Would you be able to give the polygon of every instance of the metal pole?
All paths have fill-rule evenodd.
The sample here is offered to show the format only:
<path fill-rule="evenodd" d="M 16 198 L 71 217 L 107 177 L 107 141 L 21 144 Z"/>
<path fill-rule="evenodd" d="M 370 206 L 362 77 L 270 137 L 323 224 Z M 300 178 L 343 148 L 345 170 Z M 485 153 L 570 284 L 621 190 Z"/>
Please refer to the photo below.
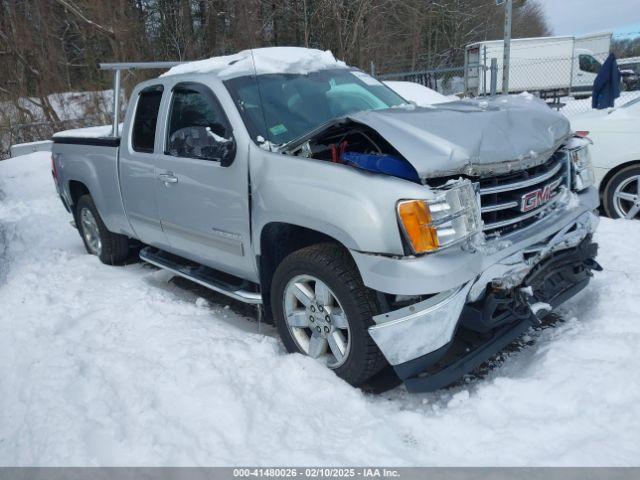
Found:
<path fill-rule="evenodd" d="M 118 133 L 120 105 L 120 95 L 121 73 L 122 70 L 137 69 L 167 69 L 181 64 L 185 62 L 126 62 L 124 63 L 100 63 L 98 67 L 102 70 L 114 70 L 113 97 L 113 121 L 111 135 L 117 138 L 119 131 Z"/>
<path fill-rule="evenodd" d="M 487 92 L 487 84 L 486 86 L 487 80 L 487 48 L 485 44 L 483 47 L 483 66 L 482 70 L 483 74 L 483 96 L 486 96 Z"/>
<path fill-rule="evenodd" d="M 119 123 L 120 99 L 120 93 L 121 69 L 115 69 L 114 72 L 113 97 L 113 122 L 111 136 L 114 137 L 118 137 Z"/>
<path fill-rule="evenodd" d="M 161 62 L 129 62 L 107 63 L 100 63 L 98 67 L 102 70 L 134 69 L 167 69 L 187 62 L 171 61 L 163 61 Z"/>
<path fill-rule="evenodd" d="M 504 36 L 503 61 L 502 91 L 503 95 L 507 95 L 509 90 L 510 54 L 510 49 L 512 25 L 512 0 L 506 0 L 505 11 Z"/>
<path fill-rule="evenodd" d="M 465 48 L 464 55 L 464 62 L 463 83 L 463 88 L 465 95 L 468 95 L 469 84 L 468 75 L 469 68 L 468 61 L 468 50 L 469 49 Z"/>
<path fill-rule="evenodd" d="M 375 70 L 375 65 L 373 61 L 371 61 L 370 64 L 370 68 L 371 76 L 374 76 L 374 78 L 376 73 Z"/>
<path fill-rule="evenodd" d="M 497 62 L 497 58 L 491 58 L 490 75 L 490 94 L 492 97 L 496 95 L 497 87 L 497 73 L 498 67 Z"/>

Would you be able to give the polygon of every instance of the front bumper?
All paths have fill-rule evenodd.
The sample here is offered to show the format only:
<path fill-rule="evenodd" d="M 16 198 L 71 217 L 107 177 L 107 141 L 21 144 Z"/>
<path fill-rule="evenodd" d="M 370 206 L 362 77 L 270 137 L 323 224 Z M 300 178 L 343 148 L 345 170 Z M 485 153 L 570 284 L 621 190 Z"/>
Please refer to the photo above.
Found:
<path fill-rule="evenodd" d="M 421 256 L 399 258 L 350 250 L 366 286 L 374 290 L 395 295 L 415 295 L 434 294 L 454 289 L 474 279 L 483 272 L 495 265 L 537 243 L 544 242 L 562 229 L 573 224 L 586 213 L 594 211 L 599 205 L 599 196 L 596 188 L 592 187 L 578 194 L 570 206 L 552 210 L 539 221 L 506 237 L 504 242 L 498 241 L 493 245 L 471 251 L 460 246 Z"/>
<path fill-rule="evenodd" d="M 532 281 L 539 270 L 544 269 L 547 277 L 558 272 L 571 271 L 571 266 L 583 265 L 587 282 L 591 267 L 595 269 L 595 245 L 589 241 L 598 223 L 598 217 L 591 210 L 587 210 L 544 239 L 540 238 L 488 267 L 474 278 L 416 304 L 374 317 L 375 324 L 369 328 L 370 334 L 386 358 L 410 389 L 423 391 L 442 387 L 474 368 L 515 339 L 536 320 L 531 307 L 540 304 L 549 304 L 554 308 L 586 285 L 582 276 L 565 281 L 556 295 L 546 287 L 537 289 L 525 298 L 518 292 Z M 449 352 L 460 323 L 471 323 L 473 329 L 482 335 L 489 336 L 491 340 L 483 343 L 471 357 L 467 355 L 456 365 L 450 365 L 448 371 L 436 377 L 429 375 L 418 382 L 415 377 L 434 365 Z M 487 320 L 485 300 L 493 295 L 487 293 L 488 287 L 499 292 L 516 292 L 515 306 L 509 306 L 510 299 L 492 299 L 491 312 Z M 552 260 L 560 252 L 569 252 L 568 263 L 560 269 Z M 507 307 L 501 318 L 495 317 L 497 308 Z M 520 314 L 509 312 L 512 307 L 520 308 Z"/>

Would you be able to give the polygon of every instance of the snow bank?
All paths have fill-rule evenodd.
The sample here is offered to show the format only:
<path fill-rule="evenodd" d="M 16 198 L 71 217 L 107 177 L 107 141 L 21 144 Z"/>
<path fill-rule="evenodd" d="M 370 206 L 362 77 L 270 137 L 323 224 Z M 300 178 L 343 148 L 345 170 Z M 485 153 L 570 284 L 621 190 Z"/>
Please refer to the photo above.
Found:
<path fill-rule="evenodd" d="M 347 68 L 344 62 L 336 60 L 331 52 L 297 47 L 269 47 L 257 49 L 246 50 L 230 55 L 211 58 L 187 63 L 173 67 L 161 76 L 175 75 L 190 73 L 211 73 L 225 79 L 254 74 L 271 74 L 280 73 L 305 74 L 314 71 L 332 68 Z"/>
<path fill-rule="evenodd" d="M 109 268 L 87 253 L 54 191 L 46 152 L 0 161 L 0 465 L 311 465 L 638 465 L 640 457 L 640 310 L 638 306 L 640 222 L 603 220 L 597 238 L 604 272 L 596 274 L 588 289 L 561 309 L 567 320 L 554 328 L 528 334 L 533 344 L 511 355 L 485 378 L 433 394 L 409 395 L 402 387 L 381 396 L 366 395 L 349 386 L 311 359 L 285 353 L 271 327 L 258 334 L 251 310 L 208 291 L 169 280 L 169 275 L 143 264 Z"/>
<path fill-rule="evenodd" d="M 449 98 L 429 88 L 415 82 L 403 81 L 384 81 L 383 83 L 393 90 L 406 100 L 414 102 L 417 105 L 423 107 L 429 107 L 435 104 L 451 101 Z M 454 100 L 459 100 L 456 96 Z"/>

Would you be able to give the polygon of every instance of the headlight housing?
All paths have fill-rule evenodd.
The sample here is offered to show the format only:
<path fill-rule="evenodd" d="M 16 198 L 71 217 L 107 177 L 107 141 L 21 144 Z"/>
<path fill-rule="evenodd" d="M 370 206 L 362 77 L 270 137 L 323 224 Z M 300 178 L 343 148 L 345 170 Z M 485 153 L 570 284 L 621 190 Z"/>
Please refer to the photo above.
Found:
<path fill-rule="evenodd" d="M 468 179 L 451 186 L 433 190 L 433 197 L 425 200 L 403 200 L 397 203 L 397 213 L 400 226 L 407 241 L 412 249 L 413 253 L 427 253 L 453 245 L 471 237 L 482 230 L 482 225 L 478 197 L 472 183 Z"/>
<path fill-rule="evenodd" d="M 586 144 L 577 148 L 569 149 L 568 154 L 570 159 L 572 175 L 572 187 L 574 191 L 581 191 L 595 184 L 595 177 L 592 164 L 590 152 L 588 146 Z"/>

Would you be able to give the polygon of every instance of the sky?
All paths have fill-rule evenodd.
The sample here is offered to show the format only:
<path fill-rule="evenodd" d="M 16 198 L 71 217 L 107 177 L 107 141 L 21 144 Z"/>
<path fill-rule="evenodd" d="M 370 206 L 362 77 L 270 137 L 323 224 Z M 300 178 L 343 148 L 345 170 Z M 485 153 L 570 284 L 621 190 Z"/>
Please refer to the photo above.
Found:
<path fill-rule="evenodd" d="M 544 8 L 548 22 L 553 30 L 554 35 L 572 35 L 611 30 L 616 34 L 621 34 L 627 36 L 631 34 L 640 35 L 640 0 L 537 0 Z"/>

